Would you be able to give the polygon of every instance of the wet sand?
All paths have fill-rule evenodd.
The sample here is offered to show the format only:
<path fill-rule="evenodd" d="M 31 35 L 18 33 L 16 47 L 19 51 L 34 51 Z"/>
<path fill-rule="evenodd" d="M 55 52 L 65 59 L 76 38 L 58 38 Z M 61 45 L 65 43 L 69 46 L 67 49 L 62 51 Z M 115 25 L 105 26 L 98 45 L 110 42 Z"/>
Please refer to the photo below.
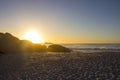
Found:
<path fill-rule="evenodd" d="M 73 52 L 71 53 L 33 53 L 15 54 L 7 54 L 0 56 L 0 80 L 120 80 L 120 53 L 109 52 L 99 53 L 87 53 Z"/>

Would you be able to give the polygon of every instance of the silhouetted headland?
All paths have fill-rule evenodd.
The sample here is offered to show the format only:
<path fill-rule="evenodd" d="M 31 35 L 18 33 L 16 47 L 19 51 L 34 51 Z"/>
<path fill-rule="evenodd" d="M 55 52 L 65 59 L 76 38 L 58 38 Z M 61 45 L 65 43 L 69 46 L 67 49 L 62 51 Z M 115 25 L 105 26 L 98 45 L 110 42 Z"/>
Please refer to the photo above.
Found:
<path fill-rule="evenodd" d="M 0 33 L 0 49 L 1 53 L 14 53 L 29 52 L 48 52 L 46 51 L 55 52 L 70 52 L 70 50 L 69 49 L 64 47 L 60 45 L 56 45 L 52 44 L 48 46 L 48 49 L 46 45 L 40 44 L 34 44 L 31 42 L 27 40 L 21 40 L 18 38 L 7 32 L 5 33 Z"/>

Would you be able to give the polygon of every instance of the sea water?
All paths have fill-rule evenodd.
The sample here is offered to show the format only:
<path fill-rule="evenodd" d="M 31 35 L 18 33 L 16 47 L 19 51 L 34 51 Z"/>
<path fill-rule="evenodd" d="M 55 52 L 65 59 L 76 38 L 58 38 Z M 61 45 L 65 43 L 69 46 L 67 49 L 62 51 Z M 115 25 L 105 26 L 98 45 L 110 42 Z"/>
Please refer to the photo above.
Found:
<path fill-rule="evenodd" d="M 94 52 L 120 52 L 120 44 L 61 44 L 64 46 L 68 48 L 72 49 L 72 51 L 85 52 L 89 53 Z"/>

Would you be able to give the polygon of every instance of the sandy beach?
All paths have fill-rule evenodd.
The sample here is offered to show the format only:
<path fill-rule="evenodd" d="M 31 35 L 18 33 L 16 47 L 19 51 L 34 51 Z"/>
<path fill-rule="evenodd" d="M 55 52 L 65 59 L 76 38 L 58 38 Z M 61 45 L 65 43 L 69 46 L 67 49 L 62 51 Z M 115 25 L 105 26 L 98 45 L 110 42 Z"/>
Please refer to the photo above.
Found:
<path fill-rule="evenodd" d="M 47 53 L 33 53 L 15 54 L 7 54 L 0 56 L 0 80 L 120 80 L 120 54 L 119 52 L 113 53 L 115 52 L 90 53 L 70 52 L 72 53 L 55 53 L 49 52 Z"/>
<path fill-rule="evenodd" d="M 120 80 L 120 0 L 0 0 L 0 80 Z"/>

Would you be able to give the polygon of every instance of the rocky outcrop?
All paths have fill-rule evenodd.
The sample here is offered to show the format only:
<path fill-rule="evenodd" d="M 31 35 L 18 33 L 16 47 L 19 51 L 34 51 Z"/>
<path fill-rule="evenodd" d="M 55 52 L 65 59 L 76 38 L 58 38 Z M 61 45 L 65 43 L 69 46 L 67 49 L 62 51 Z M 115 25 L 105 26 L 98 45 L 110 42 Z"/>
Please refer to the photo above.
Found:
<path fill-rule="evenodd" d="M 0 51 L 4 52 L 5 53 L 14 53 L 29 52 L 47 52 L 45 51 L 52 52 L 70 52 L 70 49 L 67 48 L 60 45 L 52 44 L 49 46 L 48 45 L 48 49 L 45 45 L 38 44 L 34 44 L 31 42 L 27 40 L 21 40 L 16 37 L 15 37 L 9 33 L 0 33 Z"/>
<path fill-rule="evenodd" d="M 67 48 L 60 45 L 53 44 L 53 45 L 48 46 L 47 50 L 50 52 L 70 52 L 71 50 Z"/>
<path fill-rule="evenodd" d="M 19 47 L 20 43 L 20 40 L 16 37 L 13 36 L 9 33 L 0 33 L 0 51 L 2 51 L 6 53 L 12 52 L 11 53 L 15 52 L 19 52 L 20 50 L 20 45 Z"/>
<path fill-rule="evenodd" d="M 45 52 L 47 48 L 46 47 L 45 45 L 38 44 L 34 44 L 31 42 L 27 40 L 21 40 L 16 37 L 15 37 L 9 33 L 0 33 L 0 51 L 2 51 L 6 53 L 14 53 L 29 52 Z"/>

